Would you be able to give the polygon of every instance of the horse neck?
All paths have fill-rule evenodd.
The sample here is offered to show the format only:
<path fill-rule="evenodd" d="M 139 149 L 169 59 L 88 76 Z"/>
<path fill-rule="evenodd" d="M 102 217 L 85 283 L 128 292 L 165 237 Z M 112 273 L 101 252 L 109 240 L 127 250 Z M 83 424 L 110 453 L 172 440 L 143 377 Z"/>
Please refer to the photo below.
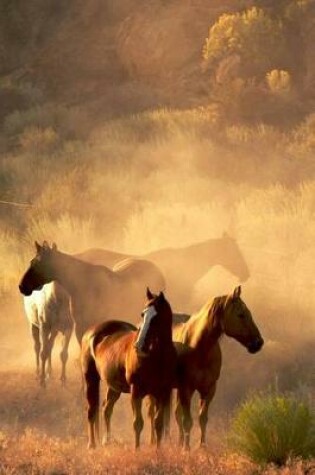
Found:
<path fill-rule="evenodd" d="M 181 257 L 183 259 L 184 265 L 189 266 L 189 275 L 193 277 L 194 280 L 198 280 L 200 278 L 212 267 L 220 263 L 220 254 L 223 254 L 220 252 L 222 245 L 222 239 L 209 239 L 209 240 L 191 245 L 184 249 L 178 250 Z"/>
<path fill-rule="evenodd" d="M 223 334 L 222 327 L 215 322 L 216 313 L 211 311 L 212 303 L 208 303 L 202 307 L 200 311 L 192 315 L 188 321 L 183 326 L 184 341 L 189 347 L 194 349 L 197 351 L 204 350 L 207 352 L 215 345 Z M 217 298 L 219 305 L 224 305 L 227 296 Z"/>
<path fill-rule="evenodd" d="M 72 296 L 86 289 L 91 283 L 91 279 L 93 271 L 97 266 L 84 262 L 69 255 L 59 252 L 58 251 L 54 257 L 53 266 L 54 279 Z"/>

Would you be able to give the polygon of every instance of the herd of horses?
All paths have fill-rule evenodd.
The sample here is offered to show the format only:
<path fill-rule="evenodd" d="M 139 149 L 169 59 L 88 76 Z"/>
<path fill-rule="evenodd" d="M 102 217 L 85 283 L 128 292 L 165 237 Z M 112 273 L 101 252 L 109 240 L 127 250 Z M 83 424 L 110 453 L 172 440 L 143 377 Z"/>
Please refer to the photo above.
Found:
<path fill-rule="evenodd" d="M 68 354 L 68 346 L 73 326 L 81 349 L 81 363 L 88 409 L 88 447 L 95 447 L 99 437 L 100 381 L 106 382 L 106 395 L 102 407 L 106 433 L 103 441 L 108 442 L 111 435 L 110 426 L 114 406 L 122 393 L 131 393 L 136 449 L 140 444 L 140 435 L 143 428 L 142 403 L 144 397 L 149 396 L 149 415 L 151 419 L 151 440 L 159 446 L 163 435 L 168 433 L 170 421 L 170 405 L 172 389 L 178 390 L 175 414 L 179 430 L 179 443 L 189 450 L 192 424 L 191 405 L 192 395 L 197 391 L 200 397 L 199 423 L 201 431 L 200 444 L 205 445 L 209 405 L 214 396 L 222 362 L 219 340 L 223 333 L 237 340 L 251 353 L 257 353 L 263 345 L 263 339 L 245 303 L 241 298 L 241 286 L 236 287 L 232 293 L 207 302 L 199 311 L 190 316 L 173 312 L 168 299 L 178 308 L 182 302 L 187 301 L 196 281 L 214 265 L 223 265 L 242 281 L 248 279 L 249 271 L 236 242 L 226 234 L 220 239 L 210 240 L 180 249 L 164 249 L 138 257 L 97 249 L 74 255 L 62 253 L 54 246 L 36 244 L 36 253 L 18 286 L 24 297 L 26 313 L 31 325 L 40 383 L 44 386 L 46 377 L 46 363 L 51 369 L 51 352 L 57 332 L 63 333 L 61 380 L 65 382 L 65 367 Z M 144 306 L 144 291 L 147 287 L 146 302 Z M 137 326 L 141 314 L 141 325 Z M 168 298 L 164 294 L 166 287 Z"/>

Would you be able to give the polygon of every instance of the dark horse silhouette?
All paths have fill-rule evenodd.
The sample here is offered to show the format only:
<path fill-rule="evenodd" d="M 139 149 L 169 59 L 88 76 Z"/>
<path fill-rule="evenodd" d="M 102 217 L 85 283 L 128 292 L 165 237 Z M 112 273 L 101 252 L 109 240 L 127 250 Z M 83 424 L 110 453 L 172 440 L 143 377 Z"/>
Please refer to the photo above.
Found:
<path fill-rule="evenodd" d="M 180 248 L 165 248 L 142 255 L 141 258 L 151 261 L 158 266 L 165 278 L 169 297 L 173 305 L 182 310 L 185 302 L 189 301 L 191 293 L 197 281 L 202 277 L 214 266 L 219 265 L 223 267 L 238 278 L 242 282 L 246 281 L 249 277 L 249 270 L 241 251 L 235 239 L 224 233 L 222 237 L 217 239 L 211 239 Z M 130 255 L 102 249 L 90 249 L 76 255 L 80 259 L 97 264 L 102 264 L 114 269 L 116 264 Z"/>
<path fill-rule="evenodd" d="M 141 411 L 142 400 L 147 394 L 154 398 L 156 410 L 154 424 L 157 444 L 159 448 L 163 431 L 164 421 L 164 411 L 169 401 L 176 364 L 176 353 L 172 341 L 172 309 L 162 293 L 157 296 L 152 294 L 148 288 L 147 293 L 148 302 L 143 312 L 143 323 L 138 331 L 129 323 L 117 321 L 108 321 L 90 329 L 83 335 L 81 356 L 82 368 L 86 385 L 86 395 L 88 403 L 88 423 L 89 447 L 95 447 L 98 429 L 99 393 L 100 380 L 106 381 L 107 391 L 103 407 L 105 425 L 107 432 L 107 441 L 110 437 L 110 422 L 114 404 L 119 398 L 121 393 L 131 393 L 131 400 L 134 417 L 135 445 L 137 449 L 140 444 L 140 436 L 143 426 L 143 419 Z"/>
<path fill-rule="evenodd" d="M 32 291 L 41 289 L 44 284 L 55 280 L 69 293 L 71 314 L 75 325 L 75 330 L 78 341 L 81 342 L 83 333 L 93 324 L 102 322 L 107 318 L 115 316 L 137 322 L 143 307 L 142 295 L 147 285 L 146 276 L 138 270 L 143 268 L 143 261 L 131 259 L 127 265 L 123 265 L 116 272 L 104 266 L 91 264 L 59 251 L 54 245 L 51 249 L 45 241 L 42 247 L 36 242 L 36 254 L 22 278 L 19 287 L 22 294 L 26 296 L 31 295 Z"/>

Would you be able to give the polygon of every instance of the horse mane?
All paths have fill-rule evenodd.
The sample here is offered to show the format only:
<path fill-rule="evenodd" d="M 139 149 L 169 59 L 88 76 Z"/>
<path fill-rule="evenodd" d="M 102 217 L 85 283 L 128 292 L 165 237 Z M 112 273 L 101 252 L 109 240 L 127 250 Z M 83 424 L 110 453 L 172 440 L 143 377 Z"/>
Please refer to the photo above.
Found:
<path fill-rule="evenodd" d="M 218 328 L 218 323 L 222 310 L 227 298 L 227 295 L 211 299 L 204 304 L 201 309 L 192 315 L 187 322 L 182 325 L 182 333 L 183 337 L 182 342 L 189 345 L 190 347 L 195 348 L 202 339 L 206 330 L 208 334 L 213 332 L 213 337 L 218 338 L 216 331 Z"/>

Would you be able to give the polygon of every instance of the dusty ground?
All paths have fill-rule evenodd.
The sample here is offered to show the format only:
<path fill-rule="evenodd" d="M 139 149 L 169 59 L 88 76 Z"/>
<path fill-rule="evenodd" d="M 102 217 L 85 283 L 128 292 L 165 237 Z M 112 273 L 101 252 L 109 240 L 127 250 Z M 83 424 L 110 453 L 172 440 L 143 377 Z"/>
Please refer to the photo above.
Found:
<path fill-rule="evenodd" d="M 193 448 L 189 454 L 177 450 L 175 427 L 172 433 L 172 441 L 158 453 L 148 445 L 148 426 L 144 431 L 142 449 L 136 453 L 133 448 L 133 438 L 131 422 L 131 413 L 127 396 L 120 402 L 114 415 L 113 426 L 114 442 L 106 447 L 101 447 L 94 451 L 86 451 L 86 438 L 84 404 L 77 368 L 72 363 L 68 383 L 65 389 L 61 387 L 57 377 L 49 381 L 46 389 L 39 388 L 31 368 L 18 371 L 13 369 L 0 371 L 0 419 L 1 423 L 0 440 L 0 474 L 98 474 L 102 473 L 121 474 L 240 474 L 276 473 L 291 474 L 315 473 L 315 463 L 303 464 L 297 461 L 281 470 L 271 467 L 260 469 L 242 457 L 228 452 L 226 448 L 226 423 L 223 418 L 214 415 L 209 425 L 209 447 L 205 450 L 199 450 L 197 442 L 197 430 L 195 429 L 193 439 Z"/>

